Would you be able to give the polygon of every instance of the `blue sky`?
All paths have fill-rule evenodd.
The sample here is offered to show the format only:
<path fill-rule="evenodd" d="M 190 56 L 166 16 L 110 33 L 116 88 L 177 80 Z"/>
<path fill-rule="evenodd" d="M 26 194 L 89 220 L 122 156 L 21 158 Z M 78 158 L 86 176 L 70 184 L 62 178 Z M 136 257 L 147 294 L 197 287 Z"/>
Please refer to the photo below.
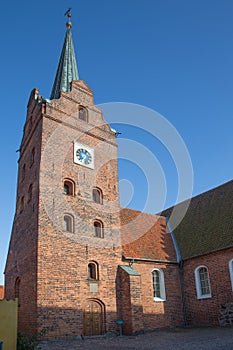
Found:
<path fill-rule="evenodd" d="M 96 104 L 111 102 L 128 102 L 148 107 L 160 113 L 174 126 L 183 139 L 191 156 L 194 172 L 194 195 L 212 188 L 232 179 L 233 79 L 233 0 L 125 0 L 111 1 L 107 0 L 47 1 L 34 2 L 27 0 L 15 1 L 1 2 L 1 105 L 1 148 L 2 168 L 0 186 L 1 190 L 0 215 L 1 224 L 0 247 L 0 284 L 4 283 L 2 273 L 4 268 L 15 207 L 18 149 L 20 144 L 29 94 L 34 87 L 38 87 L 43 97 L 49 97 L 65 33 L 65 19 L 64 14 L 68 7 L 72 7 L 73 38 L 80 76 L 93 90 Z M 175 167 L 169 154 L 160 142 L 153 141 L 141 130 L 119 124 L 117 128 L 122 134 L 119 138 L 123 137 L 136 140 L 155 153 L 166 176 L 167 194 L 165 206 L 169 206 L 175 203 L 177 190 L 177 176 Z M 119 164 L 120 178 L 128 178 L 134 187 L 134 195 L 129 207 L 142 209 L 145 198 L 146 180 L 140 169 L 136 169 L 136 165 L 122 160 Z M 155 173 L 154 182 L 158 181 Z"/>

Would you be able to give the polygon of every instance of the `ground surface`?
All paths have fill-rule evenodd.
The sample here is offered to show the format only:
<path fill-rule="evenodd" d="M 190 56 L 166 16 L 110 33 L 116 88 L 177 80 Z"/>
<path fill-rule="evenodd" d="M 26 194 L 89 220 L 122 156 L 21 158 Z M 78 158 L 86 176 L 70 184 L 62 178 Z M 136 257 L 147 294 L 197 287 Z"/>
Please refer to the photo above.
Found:
<path fill-rule="evenodd" d="M 158 330 L 153 332 L 135 336 L 124 336 L 108 337 L 104 336 L 98 337 L 84 338 L 84 340 L 79 339 L 70 341 L 44 341 L 38 346 L 38 350 L 74 350 L 78 349 L 89 350 L 114 350 L 118 349 L 129 350 L 195 350 L 233 350 L 233 327 L 219 328 L 221 327 L 215 327 L 211 328 L 178 328 L 162 330 Z"/>

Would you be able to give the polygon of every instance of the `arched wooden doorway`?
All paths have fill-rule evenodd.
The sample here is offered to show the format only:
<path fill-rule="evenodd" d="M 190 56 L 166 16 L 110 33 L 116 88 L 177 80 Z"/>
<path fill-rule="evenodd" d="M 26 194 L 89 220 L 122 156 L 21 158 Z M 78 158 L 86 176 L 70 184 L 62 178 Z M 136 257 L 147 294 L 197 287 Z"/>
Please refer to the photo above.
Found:
<path fill-rule="evenodd" d="M 103 333 L 104 313 L 104 306 L 100 301 L 95 299 L 91 299 L 90 301 L 89 299 L 85 305 L 83 312 L 83 333 L 86 337 L 87 336 L 99 335 Z"/>

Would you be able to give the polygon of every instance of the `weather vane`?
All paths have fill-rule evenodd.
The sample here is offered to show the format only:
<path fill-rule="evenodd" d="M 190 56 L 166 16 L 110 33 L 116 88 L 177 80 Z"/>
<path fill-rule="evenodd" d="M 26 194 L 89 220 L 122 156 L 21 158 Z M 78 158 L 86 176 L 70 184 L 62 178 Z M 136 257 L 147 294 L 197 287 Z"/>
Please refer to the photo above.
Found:
<path fill-rule="evenodd" d="M 64 12 L 66 13 L 63 15 L 68 17 L 68 20 L 71 16 L 71 12 L 70 14 L 71 8 L 70 6 L 66 12 Z"/>
<path fill-rule="evenodd" d="M 68 22 L 66 24 L 67 28 L 71 28 L 72 25 L 70 20 L 71 16 L 70 10 L 71 12 L 71 8 L 70 6 L 66 12 L 65 12 L 64 16 L 67 16 L 68 18 Z"/>

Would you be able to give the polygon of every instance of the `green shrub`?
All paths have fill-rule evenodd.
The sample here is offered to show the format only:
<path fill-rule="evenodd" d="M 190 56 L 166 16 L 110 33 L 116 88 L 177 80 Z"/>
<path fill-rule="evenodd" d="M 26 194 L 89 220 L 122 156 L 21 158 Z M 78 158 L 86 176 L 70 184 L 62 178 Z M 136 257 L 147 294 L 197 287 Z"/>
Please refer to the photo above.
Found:
<path fill-rule="evenodd" d="M 35 337 L 33 336 L 28 336 L 24 334 L 20 333 L 18 333 L 17 338 L 17 350 L 35 350 L 37 345 L 37 342 Z"/>

